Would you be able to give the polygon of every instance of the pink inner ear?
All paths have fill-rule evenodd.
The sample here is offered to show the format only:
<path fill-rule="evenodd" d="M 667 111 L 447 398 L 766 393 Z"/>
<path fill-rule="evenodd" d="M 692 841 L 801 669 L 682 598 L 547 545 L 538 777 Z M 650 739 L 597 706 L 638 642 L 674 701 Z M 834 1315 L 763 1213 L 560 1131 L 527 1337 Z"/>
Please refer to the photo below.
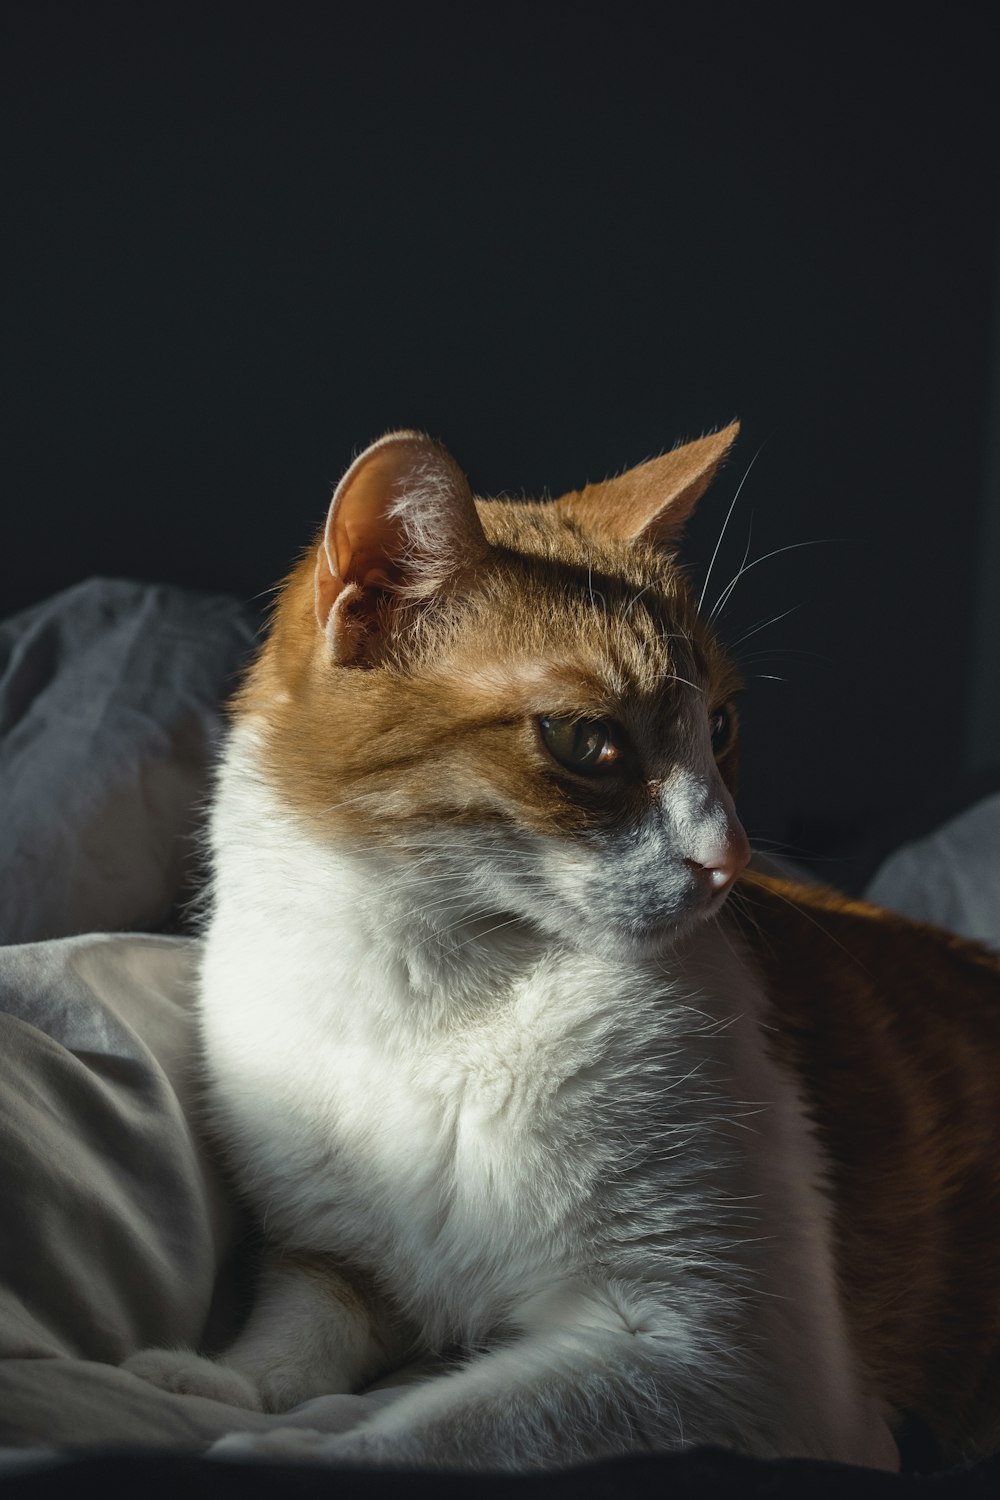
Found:
<path fill-rule="evenodd" d="M 346 582 L 355 582 L 362 586 L 390 584 L 400 577 L 399 560 L 405 549 L 405 538 L 401 524 L 388 515 L 388 510 L 402 488 L 407 476 L 407 467 L 398 463 L 385 464 L 383 454 L 376 454 L 345 488 L 338 501 L 335 497 L 328 533 L 339 575 Z"/>
<path fill-rule="evenodd" d="M 379 590 L 394 590 L 417 579 L 431 587 L 488 550 L 466 477 L 446 450 L 422 434 L 407 431 L 389 434 L 364 452 L 344 475 L 333 497 L 315 572 L 315 607 L 320 626 L 338 636 L 350 615 L 354 628 L 361 617 L 373 622 Z"/>
<path fill-rule="evenodd" d="M 401 577 L 398 561 L 405 545 L 401 525 L 387 516 L 386 509 L 394 497 L 392 489 L 372 483 L 368 475 L 359 475 L 357 483 L 349 488 L 332 506 L 324 539 L 318 550 L 314 594 L 316 616 L 322 628 L 326 627 L 339 600 L 338 620 L 334 626 L 337 637 L 344 637 L 348 611 L 355 613 L 362 604 L 364 591 L 390 587 Z M 338 655 L 346 653 L 357 630 L 350 632 L 352 640 L 341 639 Z"/>

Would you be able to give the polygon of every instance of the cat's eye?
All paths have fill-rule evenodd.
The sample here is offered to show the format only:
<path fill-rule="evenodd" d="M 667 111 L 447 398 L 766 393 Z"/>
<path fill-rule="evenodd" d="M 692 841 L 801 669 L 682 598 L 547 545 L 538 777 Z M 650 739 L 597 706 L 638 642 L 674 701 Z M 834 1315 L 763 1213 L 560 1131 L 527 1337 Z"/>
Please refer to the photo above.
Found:
<path fill-rule="evenodd" d="M 734 715 L 731 705 L 723 704 L 714 710 L 710 716 L 709 723 L 713 753 L 718 757 L 728 748 L 733 736 L 734 728 Z"/>
<path fill-rule="evenodd" d="M 568 769 L 581 774 L 589 774 L 605 771 L 621 760 L 622 753 L 616 738 L 613 726 L 606 721 L 556 716 L 543 716 L 538 721 L 540 734 L 546 748 L 556 761 Z"/>

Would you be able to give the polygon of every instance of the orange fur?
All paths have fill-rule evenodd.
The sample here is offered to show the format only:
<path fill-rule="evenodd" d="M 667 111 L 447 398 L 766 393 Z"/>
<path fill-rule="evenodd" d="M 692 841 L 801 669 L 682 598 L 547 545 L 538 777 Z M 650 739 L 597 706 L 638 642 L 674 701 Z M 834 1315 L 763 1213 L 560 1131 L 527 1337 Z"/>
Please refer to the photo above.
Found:
<path fill-rule="evenodd" d="M 1000 1439 L 1000 961 L 977 945 L 827 890 L 749 874 L 743 878 L 736 908 L 739 925 L 765 977 L 775 1014 L 774 1052 L 798 1072 L 831 1167 L 829 1190 L 834 1212 L 845 1307 L 858 1349 L 878 1389 L 893 1408 L 919 1414 L 952 1454 L 993 1451 Z"/>

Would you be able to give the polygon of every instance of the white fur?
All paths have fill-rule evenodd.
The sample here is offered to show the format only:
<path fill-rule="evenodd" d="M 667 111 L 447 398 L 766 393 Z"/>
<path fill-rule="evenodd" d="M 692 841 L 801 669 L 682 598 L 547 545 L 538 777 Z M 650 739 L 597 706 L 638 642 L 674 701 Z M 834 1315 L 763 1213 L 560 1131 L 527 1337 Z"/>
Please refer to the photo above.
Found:
<path fill-rule="evenodd" d="M 473 1350 L 458 1369 L 414 1387 L 354 1433 L 323 1437 L 297 1429 L 231 1440 L 227 1449 L 351 1461 L 529 1467 L 636 1449 L 716 1442 L 764 1456 L 803 1455 L 893 1467 L 896 1451 L 851 1359 L 836 1288 L 819 1153 L 792 1084 L 769 1057 L 762 1040 L 766 1003 L 731 934 L 716 919 L 703 922 L 669 955 L 561 941 L 527 918 L 551 893 L 543 853 L 526 860 L 524 911 L 510 915 L 511 854 L 462 829 L 416 856 L 403 849 L 333 849 L 283 806 L 261 770 L 253 727 L 244 721 L 233 734 L 222 770 L 213 826 L 217 889 L 203 972 L 203 1035 L 213 1108 L 242 1181 L 275 1244 L 328 1253 L 373 1273 L 381 1291 L 363 1319 L 312 1283 L 266 1290 L 255 1321 L 230 1358 L 272 1406 L 365 1380 L 408 1348 Z"/>

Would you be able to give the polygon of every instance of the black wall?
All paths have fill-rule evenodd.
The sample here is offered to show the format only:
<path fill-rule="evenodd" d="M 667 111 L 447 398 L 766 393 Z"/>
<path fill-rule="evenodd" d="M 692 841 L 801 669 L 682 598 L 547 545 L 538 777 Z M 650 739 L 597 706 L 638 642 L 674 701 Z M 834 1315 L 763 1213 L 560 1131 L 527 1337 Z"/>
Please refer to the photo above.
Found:
<path fill-rule="evenodd" d="M 0 608 L 5 614 L 91 573 L 119 574 L 255 595 L 277 578 L 320 520 L 333 483 L 356 449 L 392 425 L 421 425 L 450 444 L 480 492 L 560 492 L 740 415 L 745 428 L 738 455 L 690 528 L 690 557 L 699 585 L 732 495 L 754 456 L 707 593 L 712 600 L 740 564 L 752 518 L 751 559 L 780 547 L 822 541 L 761 562 L 741 581 L 724 624 L 730 639 L 797 605 L 796 612 L 748 639 L 744 813 L 752 832 L 828 857 L 877 841 L 960 787 L 985 467 L 998 193 L 998 93 L 988 8 L 969 5 L 554 4 L 415 5 L 7 3 L 1 11 L 5 153 L 5 443 Z"/>

